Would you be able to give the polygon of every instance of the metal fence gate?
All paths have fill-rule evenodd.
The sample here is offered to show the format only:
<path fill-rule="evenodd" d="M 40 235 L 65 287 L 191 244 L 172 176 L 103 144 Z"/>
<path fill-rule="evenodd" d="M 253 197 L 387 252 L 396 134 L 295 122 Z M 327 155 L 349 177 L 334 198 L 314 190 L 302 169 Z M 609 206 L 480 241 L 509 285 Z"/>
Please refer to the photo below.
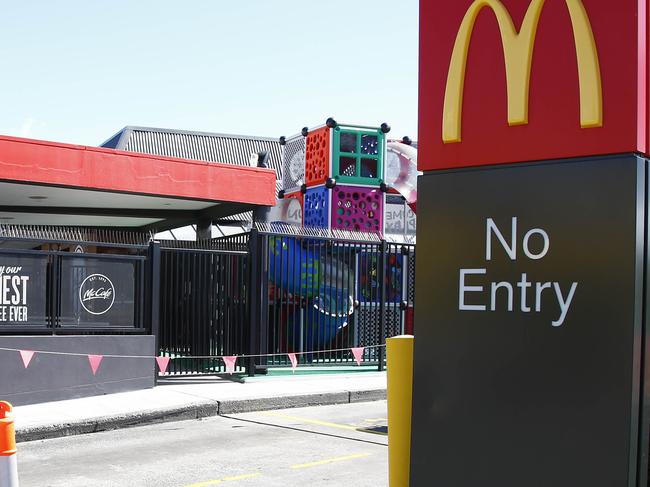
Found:
<path fill-rule="evenodd" d="M 162 246 L 160 253 L 160 326 L 158 336 L 160 353 L 171 358 L 168 371 L 173 374 L 204 373 L 217 373 L 223 371 L 223 361 L 214 356 L 243 354 L 247 349 L 249 315 L 248 298 L 248 252 L 240 250 L 224 250 L 181 248 L 167 248 Z"/>

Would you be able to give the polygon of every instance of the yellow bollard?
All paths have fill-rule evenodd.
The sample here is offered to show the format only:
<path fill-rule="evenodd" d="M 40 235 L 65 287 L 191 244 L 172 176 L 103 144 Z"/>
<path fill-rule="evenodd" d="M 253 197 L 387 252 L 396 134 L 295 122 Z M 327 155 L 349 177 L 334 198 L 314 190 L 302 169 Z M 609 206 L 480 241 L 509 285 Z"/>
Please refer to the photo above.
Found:
<path fill-rule="evenodd" d="M 410 335 L 401 335 L 386 340 L 387 354 L 387 386 L 388 420 L 389 474 L 389 487 L 407 487 L 409 483 L 411 431 L 412 387 L 413 367 L 413 353 L 414 337 Z"/>

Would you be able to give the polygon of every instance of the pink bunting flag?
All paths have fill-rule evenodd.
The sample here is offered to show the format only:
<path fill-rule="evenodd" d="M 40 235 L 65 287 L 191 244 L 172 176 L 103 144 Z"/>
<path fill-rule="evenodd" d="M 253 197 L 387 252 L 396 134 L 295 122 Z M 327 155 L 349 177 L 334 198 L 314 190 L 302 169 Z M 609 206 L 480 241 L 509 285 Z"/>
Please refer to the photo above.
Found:
<path fill-rule="evenodd" d="M 170 359 L 170 357 L 157 356 L 159 357 L 155 357 L 155 359 L 159 368 L 161 374 L 165 374 L 166 370 L 167 370 Z"/>
<path fill-rule="evenodd" d="M 88 358 L 93 375 L 96 375 L 98 369 L 103 358 L 103 355 L 90 355 L 89 353 Z"/>
<path fill-rule="evenodd" d="M 224 362 L 226 366 L 226 372 L 232 375 L 235 369 L 235 365 L 237 357 L 235 356 L 226 356 L 222 357 Z"/>
<path fill-rule="evenodd" d="M 35 353 L 34 351 L 26 350 L 19 350 L 20 355 L 24 365 L 25 370 L 28 367 Z"/>
<path fill-rule="evenodd" d="M 288 356 L 291 363 L 293 372 L 295 373 L 295 369 L 297 368 L 297 358 L 295 353 L 288 353 Z"/>
<path fill-rule="evenodd" d="M 363 355 L 365 347 L 357 347 L 355 348 L 351 348 L 352 353 L 357 364 L 358 365 L 360 366 L 363 359 Z"/>

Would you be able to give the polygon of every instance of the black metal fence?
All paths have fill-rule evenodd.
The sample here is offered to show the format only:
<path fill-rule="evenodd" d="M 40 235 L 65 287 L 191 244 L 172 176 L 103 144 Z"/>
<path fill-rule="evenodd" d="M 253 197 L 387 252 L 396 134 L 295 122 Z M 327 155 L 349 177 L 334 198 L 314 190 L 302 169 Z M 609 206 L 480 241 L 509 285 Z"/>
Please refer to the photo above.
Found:
<path fill-rule="evenodd" d="M 415 245 L 386 242 L 375 235 L 271 225 L 254 228 L 248 233 L 197 242 L 177 241 L 153 242 L 150 235 L 83 229 L 0 226 L 0 333 L 102 333 L 151 333 L 156 335 L 160 353 L 171 358 L 168 371 L 174 374 L 218 373 L 224 370 L 223 356 L 243 356 L 236 365 L 250 374 L 290 365 L 288 354 L 295 353 L 300 365 L 321 366 L 353 364 L 352 347 L 364 347 L 364 363 L 384 367 L 384 346 L 386 337 L 413 332 Z"/>
<path fill-rule="evenodd" d="M 290 366 L 288 353 L 295 353 L 299 364 L 314 366 L 344 365 L 354 363 L 350 348 L 364 347 L 364 363 L 383 368 L 385 358 L 383 346 L 387 337 L 413 331 L 415 245 L 389 243 L 371 235 L 300 230 L 274 227 L 262 231 L 254 229 L 249 233 L 201 242 L 161 242 L 160 272 L 161 294 L 159 345 L 162 354 L 171 357 L 169 372 L 178 374 L 222 372 L 224 362 L 214 356 L 243 355 L 237 365 L 251 374 L 273 367 Z"/>
<path fill-rule="evenodd" d="M 301 365 L 339 365 L 353 362 L 351 347 L 364 347 L 364 363 L 383 367 L 385 338 L 412 331 L 415 246 L 389 243 L 379 239 L 360 238 L 353 234 L 342 234 L 335 238 L 330 235 L 295 235 L 260 232 L 258 237 L 262 270 L 261 291 L 259 353 L 270 356 L 256 360 L 258 367 L 289 366 L 288 352 L 293 352 Z"/>

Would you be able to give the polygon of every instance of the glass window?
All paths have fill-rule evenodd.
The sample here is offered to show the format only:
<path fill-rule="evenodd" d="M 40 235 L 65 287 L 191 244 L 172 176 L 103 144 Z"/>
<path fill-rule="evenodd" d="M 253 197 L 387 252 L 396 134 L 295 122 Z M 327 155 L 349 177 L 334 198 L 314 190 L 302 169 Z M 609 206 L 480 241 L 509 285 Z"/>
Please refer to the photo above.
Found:
<path fill-rule="evenodd" d="M 378 155 L 379 151 L 378 143 L 378 139 L 376 135 L 361 135 L 361 153 L 371 155 Z"/>
<path fill-rule="evenodd" d="M 340 135 L 340 152 L 355 153 L 357 152 L 357 134 L 351 133 L 342 132 Z"/>
<path fill-rule="evenodd" d="M 377 170 L 378 162 L 376 159 L 362 158 L 361 161 L 361 177 L 372 178 L 377 178 Z"/>
<path fill-rule="evenodd" d="M 356 169 L 356 157 L 340 157 L 339 162 L 339 171 L 341 175 L 350 176 L 357 176 Z"/>

